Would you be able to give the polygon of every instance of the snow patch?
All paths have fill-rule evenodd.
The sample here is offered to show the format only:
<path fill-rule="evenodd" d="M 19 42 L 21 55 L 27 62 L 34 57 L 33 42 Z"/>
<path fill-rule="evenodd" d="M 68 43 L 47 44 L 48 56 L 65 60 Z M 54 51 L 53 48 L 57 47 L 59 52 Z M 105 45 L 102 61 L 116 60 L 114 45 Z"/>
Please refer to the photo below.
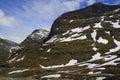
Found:
<path fill-rule="evenodd" d="M 85 26 L 87 27 L 79 28 L 80 27 L 73 29 L 71 29 L 72 33 L 75 32 L 79 33 L 84 31 L 85 30 L 89 29 L 91 27 L 89 26 Z"/>
<path fill-rule="evenodd" d="M 69 22 L 71 23 L 75 20 L 71 20 Z"/>
<path fill-rule="evenodd" d="M 120 9 L 119 7 L 118 9 L 114 10 L 114 12 L 118 12 Z"/>
<path fill-rule="evenodd" d="M 101 21 L 104 21 L 104 16 L 102 16 L 101 19 Z"/>
<path fill-rule="evenodd" d="M 107 61 L 117 58 L 117 55 L 109 55 L 105 57 L 104 56 L 104 61 Z"/>
<path fill-rule="evenodd" d="M 98 64 L 91 63 L 87 63 L 83 62 L 85 63 L 81 63 L 77 66 L 81 67 L 84 66 L 89 66 L 86 68 L 95 68 Z"/>
<path fill-rule="evenodd" d="M 106 34 L 110 35 L 110 31 L 105 31 Z"/>
<path fill-rule="evenodd" d="M 57 41 L 57 35 L 54 36 L 49 40 L 45 43 L 51 43 L 55 41 L 56 39 Z"/>
<path fill-rule="evenodd" d="M 97 79 L 95 80 L 103 80 L 107 77 L 97 77 Z"/>
<path fill-rule="evenodd" d="M 62 76 L 59 74 L 52 74 L 50 75 L 42 76 L 41 79 L 46 78 L 58 78 Z"/>
<path fill-rule="evenodd" d="M 8 61 L 8 63 L 11 63 L 17 59 L 17 57 L 14 57 L 14 58 Z"/>
<path fill-rule="evenodd" d="M 93 37 L 94 42 L 96 42 L 96 37 L 97 33 L 95 29 L 91 34 L 92 39 Z"/>
<path fill-rule="evenodd" d="M 48 52 L 52 51 L 51 50 L 51 48 L 46 51 Z"/>
<path fill-rule="evenodd" d="M 82 40 L 87 39 L 86 35 L 81 36 L 76 38 L 69 37 L 67 38 L 60 38 L 60 42 L 65 42 L 77 40 Z"/>
<path fill-rule="evenodd" d="M 71 66 L 77 64 L 78 61 L 74 59 L 70 60 L 66 65 L 67 66 Z"/>
<path fill-rule="evenodd" d="M 96 54 L 92 56 L 92 59 L 88 60 L 88 62 L 98 60 L 104 58 L 100 56 L 102 55 L 98 52 Z"/>
<path fill-rule="evenodd" d="M 59 65 L 49 66 L 46 67 L 42 65 L 39 65 L 41 68 L 46 69 L 58 68 L 63 67 L 71 66 L 76 65 L 78 61 L 74 59 L 70 60 L 67 64 L 63 65 L 64 64 Z"/>
<path fill-rule="evenodd" d="M 29 70 L 30 69 L 26 69 L 22 70 L 18 70 L 9 72 L 8 74 L 19 73 L 24 72 Z"/>
<path fill-rule="evenodd" d="M 120 61 L 120 58 L 116 58 L 116 59 L 110 61 L 102 64 L 96 67 L 99 67 L 109 65 L 115 65 L 119 64 L 114 62 L 119 61 Z"/>
<path fill-rule="evenodd" d="M 114 28 L 120 28 L 119 21 L 118 19 L 117 22 L 112 22 Z"/>
<path fill-rule="evenodd" d="M 21 61 L 26 57 L 24 56 L 21 58 L 16 60 L 17 62 Z"/>
<path fill-rule="evenodd" d="M 97 40 L 97 42 L 105 44 L 108 44 L 108 40 L 104 39 L 101 37 Z"/>
<path fill-rule="evenodd" d="M 94 46 L 92 49 L 95 51 L 99 50 Z"/>
<path fill-rule="evenodd" d="M 114 48 L 109 50 L 109 52 L 104 53 L 107 54 L 108 54 L 119 51 L 120 49 L 120 41 L 118 41 L 114 39 L 114 43 L 118 46 Z"/>
<path fill-rule="evenodd" d="M 94 72 L 92 71 L 87 73 L 91 75 L 92 74 L 100 74 L 102 72 L 98 71 L 100 72 Z"/>
<path fill-rule="evenodd" d="M 90 26 L 85 26 L 87 27 L 79 28 L 79 27 L 69 30 L 66 32 L 61 35 L 63 35 L 70 34 L 84 32 L 82 31 L 86 30 L 90 28 Z"/>
<path fill-rule="evenodd" d="M 104 28 L 101 26 L 101 22 L 97 23 L 96 22 L 94 28 Z"/>

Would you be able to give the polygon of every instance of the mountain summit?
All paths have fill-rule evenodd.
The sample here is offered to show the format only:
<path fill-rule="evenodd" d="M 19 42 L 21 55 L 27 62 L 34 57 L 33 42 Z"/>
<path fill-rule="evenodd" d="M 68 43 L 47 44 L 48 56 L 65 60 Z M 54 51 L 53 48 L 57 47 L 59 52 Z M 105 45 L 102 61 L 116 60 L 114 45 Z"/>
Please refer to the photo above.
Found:
<path fill-rule="evenodd" d="M 49 31 L 48 31 L 44 29 L 37 29 L 33 31 L 21 44 L 22 45 L 30 45 L 32 43 L 38 43 L 39 42 L 40 43 L 44 41 L 44 39 L 46 39 L 48 37 Z"/>

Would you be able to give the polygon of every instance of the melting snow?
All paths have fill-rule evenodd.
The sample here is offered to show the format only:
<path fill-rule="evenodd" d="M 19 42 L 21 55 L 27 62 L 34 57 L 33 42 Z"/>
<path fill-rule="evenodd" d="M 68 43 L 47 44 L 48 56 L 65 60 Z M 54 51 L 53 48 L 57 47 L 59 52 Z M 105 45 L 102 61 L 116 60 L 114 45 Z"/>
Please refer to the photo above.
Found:
<path fill-rule="evenodd" d="M 120 61 L 120 58 L 117 58 L 115 59 L 105 63 L 98 66 L 96 67 L 99 67 L 109 65 L 115 65 L 119 64 L 114 62 L 119 61 Z"/>
<path fill-rule="evenodd" d="M 95 80 L 102 80 L 106 78 L 107 77 L 97 77 L 97 79 Z"/>
<path fill-rule="evenodd" d="M 14 57 L 14 58 L 8 61 L 8 63 L 12 63 L 14 61 L 16 61 L 14 60 L 18 58 L 16 57 Z"/>
<path fill-rule="evenodd" d="M 118 12 L 120 9 L 119 7 L 118 9 L 114 10 L 114 12 Z"/>
<path fill-rule="evenodd" d="M 119 21 L 119 20 L 116 22 L 112 22 L 114 28 L 120 28 Z"/>
<path fill-rule="evenodd" d="M 104 39 L 101 37 L 97 40 L 97 42 L 105 44 L 108 44 L 108 40 Z"/>
<path fill-rule="evenodd" d="M 57 35 L 54 36 L 49 40 L 45 43 L 51 43 L 55 41 L 56 39 L 57 41 Z"/>
<path fill-rule="evenodd" d="M 66 65 L 67 66 L 71 66 L 77 64 L 78 61 L 74 59 L 70 60 Z"/>
<path fill-rule="evenodd" d="M 75 32 L 79 33 L 90 28 L 90 26 L 87 26 L 83 28 L 78 28 L 80 27 L 73 29 L 71 29 L 72 33 Z"/>
<path fill-rule="evenodd" d="M 109 54 L 113 52 L 118 52 L 116 51 L 120 50 L 120 41 L 118 41 L 114 39 L 114 43 L 118 46 L 114 48 L 109 50 L 110 51 L 105 53 L 105 54 Z"/>
<path fill-rule="evenodd" d="M 104 61 L 107 61 L 117 58 L 117 55 L 109 55 L 105 57 L 104 56 Z"/>
<path fill-rule="evenodd" d="M 98 60 L 104 58 L 100 56 L 102 55 L 98 52 L 96 52 L 98 53 L 94 55 L 93 54 L 92 59 L 88 60 L 88 62 Z"/>
<path fill-rule="evenodd" d="M 60 38 L 61 41 L 59 42 L 66 42 L 76 40 L 82 40 L 87 39 L 86 35 L 81 36 L 76 38 L 67 37 L 69 38 Z"/>
<path fill-rule="evenodd" d="M 87 68 L 93 68 L 97 66 L 99 64 L 89 64 Z"/>
<path fill-rule="evenodd" d="M 52 74 L 50 75 L 43 76 L 40 78 L 44 79 L 42 78 L 58 78 L 62 76 L 59 74 Z"/>
<path fill-rule="evenodd" d="M 92 72 L 88 72 L 88 74 L 100 74 L 102 72 L 96 72 L 90 71 Z"/>
<path fill-rule="evenodd" d="M 89 66 L 86 68 L 94 68 L 99 64 L 96 64 L 92 63 L 94 64 L 88 63 L 80 63 L 82 64 L 77 65 L 81 67 L 82 66 Z"/>
<path fill-rule="evenodd" d="M 93 49 L 95 51 L 99 50 L 94 46 Z"/>
<path fill-rule="evenodd" d="M 76 65 L 77 64 L 77 60 L 71 59 L 73 60 L 70 60 L 67 64 L 63 65 L 64 64 L 59 65 L 49 66 L 46 67 L 42 65 L 40 65 L 41 68 L 46 69 L 58 68 L 63 67 Z"/>
<path fill-rule="evenodd" d="M 96 22 L 94 28 L 104 28 L 101 26 L 101 22 L 97 23 Z"/>
<path fill-rule="evenodd" d="M 71 20 L 69 22 L 71 23 L 75 20 Z"/>
<path fill-rule="evenodd" d="M 92 34 L 91 32 L 92 39 L 93 37 L 94 42 L 96 42 L 96 37 L 97 33 L 95 29 Z"/>
<path fill-rule="evenodd" d="M 93 71 L 89 72 L 87 73 L 89 74 L 93 74 Z"/>
<path fill-rule="evenodd" d="M 110 31 L 105 31 L 106 34 L 110 35 Z"/>
<path fill-rule="evenodd" d="M 101 21 L 104 21 L 104 16 L 102 16 L 101 19 Z"/>
<path fill-rule="evenodd" d="M 71 31 L 69 30 L 61 35 L 63 35 L 63 36 L 69 33 Z"/>
<path fill-rule="evenodd" d="M 9 72 L 8 74 L 19 73 L 24 72 L 29 70 L 30 69 L 26 69 L 22 70 L 18 70 Z"/>
<path fill-rule="evenodd" d="M 16 60 L 17 62 L 21 61 L 26 57 L 24 56 L 21 58 Z"/>
<path fill-rule="evenodd" d="M 48 52 L 52 51 L 51 50 L 51 48 L 46 51 Z"/>
<path fill-rule="evenodd" d="M 65 35 L 69 33 L 70 34 L 75 33 L 79 33 L 84 31 L 85 30 L 89 29 L 91 27 L 89 26 L 85 26 L 87 27 L 79 28 L 79 27 L 69 30 L 61 35 Z"/>
<path fill-rule="evenodd" d="M 11 47 L 11 50 L 19 50 L 25 47 L 16 46 L 15 47 Z"/>
<path fill-rule="evenodd" d="M 56 73 L 68 73 L 73 72 L 75 71 L 59 71 Z"/>

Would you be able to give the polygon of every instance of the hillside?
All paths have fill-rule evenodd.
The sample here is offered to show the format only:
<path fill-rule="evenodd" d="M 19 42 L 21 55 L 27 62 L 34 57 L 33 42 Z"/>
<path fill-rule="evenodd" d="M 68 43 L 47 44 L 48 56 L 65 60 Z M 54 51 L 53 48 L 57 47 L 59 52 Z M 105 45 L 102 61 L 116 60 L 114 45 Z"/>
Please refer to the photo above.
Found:
<path fill-rule="evenodd" d="M 19 45 L 17 43 L 4 39 L 0 38 L 0 65 L 4 64 L 8 57 L 11 53 L 11 50 L 10 52 L 11 47 Z"/>
<path fill-rule="evenodd" d="M 34 46 L 25 46 L 24 48 L 20 49 L 13 53 L 13 55 L 9 58 L 8 62 L 8 66 L 12 68 L 12 67 L 16 67 L 16 69 L 15 70 L 11 70 L 4 72 L 10 76 L 22 76 L 20 75 L 29 76 L 34 76 L 42 79 L 47 78 L 49 78 L 44 75 L 53 76 L 52 74 L 54 74 L 59 77 L 64 79 L 67 76 L 74 79 L 79 80 L 79 76 L 82 79 L 86 79 L 97 80 L 98 77 L 102 77 L 105 80 L 119 80 L 120 74 L 119 75 L 120 69 L 120 52 L 120 5 L 108 5 L 101 3 L 97 3 L 82 9 L 70 12 L 65 13 L 60 16 L 55 20 L 53 24 L 50 32 L 45 39 L 44 37 L 43 41 L 39 44 L 35 44 Z M 81 77 L 80 74 L 85 76 Z M 19 68 L 23 70 L 19 71 Z M 29 36 L 27 39 L 29 40 Z M 19 73 L 17 74 L 14 73 Z"/>

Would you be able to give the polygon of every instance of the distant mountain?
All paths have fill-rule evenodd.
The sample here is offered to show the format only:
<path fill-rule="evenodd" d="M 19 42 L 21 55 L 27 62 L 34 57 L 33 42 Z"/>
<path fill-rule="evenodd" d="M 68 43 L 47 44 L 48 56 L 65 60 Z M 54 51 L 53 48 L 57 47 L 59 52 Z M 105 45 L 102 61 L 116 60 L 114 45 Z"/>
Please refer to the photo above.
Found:
<path fill-rule="evenodd" d="M 28 43 L 27 44 L 27 45 L 31 44 L 35 42 L 42 42 L 41 44 L 37 44 L 30 46 L 26 46 L 23 48 L 17 51 L 9 58 L 8 62 L 9 66 L 13 67 L 22 68 L 24 67 L 28 70 L 25 72 L 23 72 L 23 75 L 28 75 L 32 76 L 33 74 L 30 73 L 39 73 L 34 75 L 38 77 L 45 78 L 42 73 L 49 74 L 58 74 L 59 72 L 59 77 L 62 78 L 66 78 L 66 76 L 71 78 L 74 77 L 79 80 L 78 76 L 79 77 L 82 73 L 84 75 L 83 80 L 85 76 L 86 77 L 90 78 L 89 75 L 97 76 L 102 76 L 102 78 L 106 78 L 106 80 L 115 80 L 115 79 L 119 80 L 117 76 L 120 76 L 119 72 L 120 70 L 120 5 L 108 5 L 101 3 L 97 3 L 82 9 L 70 12 L 65 13 L 60 16 L 55 20 L 50 31 L 49 36 L 47 31 L 41 30 L 37 30 L 35 31 L 29 36 L 27 38 L 22 44 Z M 30 69 L 34 67 L 40 68 L 40 72 L 36 72 L 35 69 Z M 11 75 L 12 75 L 12 72 L 5 72 L 7 73 Z M 100 80 L 98 79 L 93 79 L 93 78 L 90 80 Z M 76 74 L 77 76 L 74 75 Z"/>
<path fill-rule="evenodd" d="M 21 44 L 22 45 L 26 45 L 26 46 L 31 44 L 40 43 L 44 41 L 44 39 L 46 39 L 48 37 L 49 31 L 42 29 L 37 29 L 33 31 Z"/>

